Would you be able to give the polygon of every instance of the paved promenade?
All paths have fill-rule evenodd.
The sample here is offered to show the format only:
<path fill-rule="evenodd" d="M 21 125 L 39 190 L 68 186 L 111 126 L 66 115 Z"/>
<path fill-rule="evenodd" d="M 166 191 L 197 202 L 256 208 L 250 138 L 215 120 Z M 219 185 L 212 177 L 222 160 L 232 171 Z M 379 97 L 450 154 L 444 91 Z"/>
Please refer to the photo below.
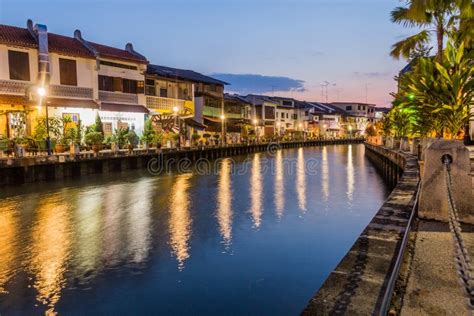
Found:
<path fill-rule="evenodd" d="M 411 234 L 411 242 L 406 255 L 399 281 L 405 284 L 397 289 L 402 292 L 394 302 L 396 306 L 393 306 L 392 311 L 398 310 L 401 315 L 472 315 L 467 308 L 467 299 L 460 285 L 459 277 L 455 268 L 453 253 L 454 249 L 453 238 L 447 223 L 423 220 L 419 220 Z M 463 225 L 463 237 L 470 256 L 474 257 L 474 225 Z M 473 189 L 474 193 L 474 147 L 471 145 L 471 170 Z"/>

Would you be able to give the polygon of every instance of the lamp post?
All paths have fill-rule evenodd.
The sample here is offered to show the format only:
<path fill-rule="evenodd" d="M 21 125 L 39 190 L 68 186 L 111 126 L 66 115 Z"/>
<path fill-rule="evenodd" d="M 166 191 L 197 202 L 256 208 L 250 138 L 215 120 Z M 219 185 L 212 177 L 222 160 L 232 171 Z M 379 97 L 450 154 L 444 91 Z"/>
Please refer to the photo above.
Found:
<path fill-rule="evenodd" d="M 222 123 L 221 132 L 222 135 L 221 136 L 223 145 L 227 144 L 226 143 L 226 142 L 225 135 L 226 137 L 225 128 L 225 115 L 222 114 L 220 118 L 221 118 Z"/>
<path fill-rule="evenodd" d="M 255 133 L 257 142 L 258 142 L 259 137 L 257 131 L 257 123 L 258 123 L 257 119 L 255 119 L 253 120 Z"/>
<path fill-rule="evenodd" d="M 49 118 L 48 107 L 47 102 L 43 102 L 45 103 L 46 121 L 46 131 L 47 135 L 46 140 L 46 144 L 47 154 L 50 155 L 52 154 L 51 143 L 51 141 L 49 133 Z M 37 88 L 37 92 L 40 97 L 39 104 L 40 109 L 43 101 L 44 100 L 42 99 L 46 97 L 46 89 L 42 86 Z"/>
<path fill-rule="evenodd" d="M 176 106 L 173 107 L 173 112 L 176 118 L 175 118 L 177 123 L 178 129 L 178 149 L 180 149 L 181 145 L 181 127 L 180 120 L 178 112 L 179 112 L 179 108 Z"/>

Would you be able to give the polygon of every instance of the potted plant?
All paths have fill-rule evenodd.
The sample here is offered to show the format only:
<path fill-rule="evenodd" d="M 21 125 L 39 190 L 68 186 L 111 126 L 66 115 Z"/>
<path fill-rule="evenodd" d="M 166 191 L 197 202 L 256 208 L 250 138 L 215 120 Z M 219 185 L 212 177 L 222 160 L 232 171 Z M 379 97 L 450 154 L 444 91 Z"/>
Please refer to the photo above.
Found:
<path fill-rule="evenodd" d="M 94 153 L 97 154 L 99 151 L 104 139 L 102 133 L 93 130 L 89 130 L 85 135 L 85 143 L 90 146 L 91 146 Z"/>
<path fill-rule="evenodd" d="M 198 146 L 198 142 L 201 137 L 198 133 L 193 133 L 192 136 L 193 145 L 196 146 Z"/>
<path fill-rule="evenodd" d="M 156 132 L 153 127 L 152 125 L 152 121 L 149 119 L 148 118 L 145 122 L 143 134 L 141 137 L 141 140 L 145 149 L 147 150 L 149 149 L 149 145 L 153 142 Z"/>
<path fill-rule="evenodd" d="M 155 133 L 153 140 L 154 145 L 155 144 L 158 153 L 161 150 L 163 138 L 163 134 L 161 133 Z"/>
<path fill-rule="evenodd" d="M 132 153 L 134 148 L 135 148 L 139 141 L 139 139 L 134 130 L 129 130 L 127 134 L 125 136 L 127 142 L 129 153 Z"/>
<path fill-rule="evenodd" d="M 209 146 L 209 138 L 212 136 L 208 133 L 204 133 L 203 136 L 205 138 L 205 142 L 206 146 Z"/>
<path fill-rule="evenodd" d="M 20 158 L 24 156 L 28 145 L 28 139 L 24 137 L 16 137 L 14 140 L 15 156 L 18 158 Z"/>

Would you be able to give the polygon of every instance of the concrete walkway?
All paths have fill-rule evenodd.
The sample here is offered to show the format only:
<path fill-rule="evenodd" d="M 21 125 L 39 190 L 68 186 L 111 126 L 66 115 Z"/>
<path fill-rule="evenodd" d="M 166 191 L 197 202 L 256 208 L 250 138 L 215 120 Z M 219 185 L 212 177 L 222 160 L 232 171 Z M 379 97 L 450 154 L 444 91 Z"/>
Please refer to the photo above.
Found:
<path fill-rule="evenodd" d="M 402 299 L 400 315 L 471 315 L 467 308 L 467 299 L 460 285 L 459 278 L 455 269 L 453 253 L 454 249 L 453 240 L 447 223 L 432 221 L 418 220 L 418 230 L 413 232 L 412 251 L 409 255 L 409 268 L 404 272 L 407 279 L 405 294 Z M 463 236 L 470 255 L 474 254 L 474 226 L 463 226 Z"/>

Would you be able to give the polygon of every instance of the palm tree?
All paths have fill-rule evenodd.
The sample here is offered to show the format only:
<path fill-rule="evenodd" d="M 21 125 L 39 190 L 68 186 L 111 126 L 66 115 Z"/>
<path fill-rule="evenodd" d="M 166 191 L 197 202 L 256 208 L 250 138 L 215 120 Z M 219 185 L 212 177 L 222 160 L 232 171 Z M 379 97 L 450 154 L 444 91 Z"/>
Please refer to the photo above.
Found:
<path fill-rule="evenodd" d="M 467 0 L 409 0 L 406 7 L 397 7 L 391 13 L 391 18 L 392 22 L 400 24 L 406 27 L 410 27 L 423 28 L 420 32 L 394 44 L 392 47 L 391 56 L 398 58 L 402 57 L 409 58 L 410 54 L 418 47 L 428 44 L 431 39 L 431 35 L 435 32 L 437 44 L 437 54 L 438 62 L 442 63 L 442 53 L 444 45 L 444 37 L 448 30 L 450 23 L 452 23 L 454 15 L 458 10 L 458 2 L 464 2 Z"/>

